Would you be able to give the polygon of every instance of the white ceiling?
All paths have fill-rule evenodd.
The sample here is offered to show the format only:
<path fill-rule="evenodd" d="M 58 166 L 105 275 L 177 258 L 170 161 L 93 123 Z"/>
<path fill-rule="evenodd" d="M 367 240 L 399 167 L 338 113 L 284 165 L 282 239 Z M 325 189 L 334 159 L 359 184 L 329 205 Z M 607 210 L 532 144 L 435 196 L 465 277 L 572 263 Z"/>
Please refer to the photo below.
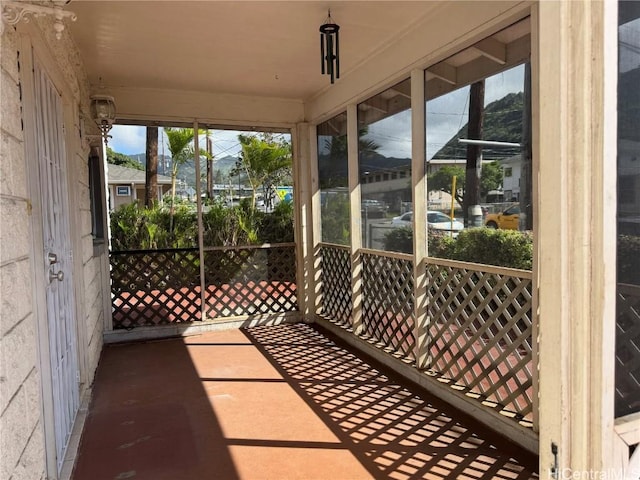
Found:
<path fill-rule="evenodd" d="M 342 77 L 409 30 L 437 6 L 437 2 L 419 1 L 133 1 L 75 1 L 65 7 L 77 14 L 78 20 L 68 25 L 78 45 L 92 86 L 164 89 L 241 94 L 305 100 L 330 87 L 329 77 L 320 73 L 320 44 L 318 28 L 325 20 L 329 7 L 334 21 L 340 25 L 340 60 Z"/>

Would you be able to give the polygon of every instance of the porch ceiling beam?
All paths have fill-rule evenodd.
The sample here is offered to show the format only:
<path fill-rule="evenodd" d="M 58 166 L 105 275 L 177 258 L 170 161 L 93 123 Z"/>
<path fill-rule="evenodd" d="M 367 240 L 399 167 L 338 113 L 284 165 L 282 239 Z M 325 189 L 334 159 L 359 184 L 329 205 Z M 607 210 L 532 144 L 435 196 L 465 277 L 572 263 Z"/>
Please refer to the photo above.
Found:
<path fill-rule="evenodd" d="M 441 80 L 451 85 L 455 85 L 459 82 L 457 81 L 458 75 L 457 68 L 449 64 L 445 61 L 432 66 L 427 71 L 427 76 L 432 76 Z"/>
<path fill-rule="evenodd" d="M 507 45 L 493 38 L 489 37 L 475 44 L 473 48 L 485 57 L 501 65 L 505 65 L 507 60 Z"/>
<path fill-rule="evenodd" d="M 389 110 L 388 103 L 387 101 L 377 96 L 367 100 L 363 103 L 361 109 L 363 106 L 365 110 L 369 109 L 373 109 L 378 111 L 384 114 L 387 114 Z"/>
<path fill-rule="evenodd" d="M 433 78 L 427 80 L 425 89 L 426 93 L 426 99 L 429 100 L 440 96 L 455 90 L 455 86 L 452 85 L 438 78 Z"/>
<path fill-rule="evenodd" d="M 334 120 L 332 119 L 326 122 L 329 127 L 335 134 L 340 135 L 341 135 L 342 130 L 336 126 Z"/>
<path fill-rule="evenodd" d="M 463 86 L 468 85 L 482 79 L 499 73 L 524 62 L 528 61 L 530 57 L 530 35 L 526 35 L 506 45 L 507 47 L 506 63 L 498 67 L 494 61 L 485 56 L 481 56 L 465 64 L 455 68 L 456 74 L 456 83 L 451 83 L 451 79 L 444 80 L 437 69 L 446 62 L 442 62 L 427 69 L 426 82 L 426 90 L 427 100 L 443 95 Z"/>
<path fill-rule="evenodd" d="M 358 121 L 367 125 L 389 117 L 412 107 L 410 98 L 406 98 L 402 95 L 397 95 L 397 96 L 388 101 L 382 101 L 386 108 L 377 108 L 369 103 L 372 100 L 367 100 L 367 102 L 359 106 L 358 111 L 359 116 Z"/>
<path fill-rule="evenodd" d="M 460 85 L 468 85 L 496 74 L 503 70 L 496 68 L 495 62 L 483 56 L 482 56 L 458 68 L 458 78 Z"/>
<path fill-rule="evenodd" d="M 411 99 L 411 85 L 412 84 L 403 82 L 397 85 L 396 85 L 390 89 L 390 90 L 407 99 Z"/>

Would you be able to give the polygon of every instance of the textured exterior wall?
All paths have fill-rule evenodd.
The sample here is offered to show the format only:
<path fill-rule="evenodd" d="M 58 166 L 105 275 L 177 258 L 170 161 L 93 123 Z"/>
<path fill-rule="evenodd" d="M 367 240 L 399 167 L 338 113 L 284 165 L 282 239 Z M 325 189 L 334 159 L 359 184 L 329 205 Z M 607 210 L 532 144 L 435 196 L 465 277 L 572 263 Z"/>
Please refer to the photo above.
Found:
<path fill-rule="evenodd" d="M 0 230 L 0 285 L 1 297 L 0 330 L 0 479 L 44 478 L 45 470 L 44 437 L 40 415 L 41 409 L 40 377 L 37 362 L 36 318 L 34 312 L 31 283 L 31 235 L 25 159 L 21 121 L 17 41 L 17 34 L 9 27 L 0 39 L 0 216 L 2 223 Z"/>
<path fill-rule="evenodd" d="M 0 479 L 33 479 L 46 478 L 46 467 L 42 412 L 42 396 L 37 348 L 38 340 L 36 310 L 34 305 L 32 265 L 33 261 L 30 204 L 27 179 L 29 174 L 25 154 L 21 117 L 20 80 L 22 73 L 18 66 L 18 32 L 8 26 L 0 38 L 0 219 L 0 289 L 1 293 L 0 328 Z M 102 346 L 105 307 L 104 298 L 109 295 L 104 278 L 106 245 L 95 245 L 92 235 L 88 172 L 89 145 L 78 137 L 73 143 L 75 152 L 68 160 L 68 170 L 74 172 L 74 182 L 71 186 L 70 213 L 74 218 L 76 243 L 75 262 L 82 262 L 76 269 L 79 300 L 78 320 L 79 326 L 80 364 L 84 366 L 81 389 L 81 397 L 92 382 Z M 53 58 L 75 98 L 71 102 L 82 112 L 89 112 L 89 87 L 77 49 L 66 30 L 61 40 L 55 39 L 49 18 L 35 20 L 47 45 L 39 53 Z M 66 125 L 67 131 L 80 132 L 81 115 L 76 115 L 74 125 Z"/>

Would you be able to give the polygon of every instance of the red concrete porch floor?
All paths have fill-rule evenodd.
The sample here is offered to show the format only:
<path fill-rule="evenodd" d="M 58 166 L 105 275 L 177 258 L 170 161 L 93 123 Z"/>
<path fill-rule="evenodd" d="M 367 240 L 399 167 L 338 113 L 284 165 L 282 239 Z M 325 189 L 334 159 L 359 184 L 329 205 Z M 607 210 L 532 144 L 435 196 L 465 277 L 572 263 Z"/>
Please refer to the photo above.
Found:
<path fill-rule="evenodd" d="M 418 389 L 404 383 L 323 333 L 318 327 L 296 324 L 205 333 L 193 337 L 104 347 L 72 479 L 93 480 L 308 479 L 352 480 L 361 479 L 536 479 L 537 458 L 515 447 L 463 414 Z"/>

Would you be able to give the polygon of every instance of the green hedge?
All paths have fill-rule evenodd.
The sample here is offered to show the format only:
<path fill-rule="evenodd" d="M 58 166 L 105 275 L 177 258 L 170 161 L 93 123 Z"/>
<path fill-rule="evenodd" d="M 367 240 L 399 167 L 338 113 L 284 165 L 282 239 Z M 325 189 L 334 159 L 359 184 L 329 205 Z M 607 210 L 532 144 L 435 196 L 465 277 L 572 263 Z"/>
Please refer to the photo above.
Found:
<path fill-rule="evenodd" d="M 155 206 L 151 208 L 140 207 L 135 202 L 121 207 L 111 214 L 111 241 L 113 251 L 122 251 L 146 249 L 181 248 L 198 247 L 197 214 L 191 206 L 177 205 L 173 217 L 173 229 L 170 228 L 170 213 L 167 207 Z M 252 208 L 247 201 L 238 206 L 229 208 L 219 204 L 210 205 L 203 215 L 204 241 L 205 246 L 229 246 L 292 242 L 294 238 L 293 229 L 293 206 L 283 201 L 270 213 L 264 213 Z"/>
<path fill-rule="evenodd" d="M 472 228 L 461 231 L 456 239 L 452 239 L 446 234 L 436 231 L 429 231 L 428 242 L 429 256 L 483 264 L 507 267 L 528 270 L 532 270 L 533 246 L 533 238 L 530 232 L 523 232 L 512 230 L 502 230 L 483 228 Z M 413 245 L 413 230 L 409 227 L 403 227 L 392 230 L 385 236 L 385 250 L 412 253 Z"/>
<path fill-rule="evenodd" d="M 471 228 L 461 232 L 453 245 L 452 251 L 449 258 L 463 261 L 528 270 L 532 270 L 533 248 L 533 237 L 531 232 L 522 232 L 514 230 L 505 230 L 482 228 Z"/>
<path fill-rule="evenodd" d="M 640 284 L 640 236 L 628 235 L 619 235 L 617 244 L 618 252 L 618 282 L 632 284 Z"/>

